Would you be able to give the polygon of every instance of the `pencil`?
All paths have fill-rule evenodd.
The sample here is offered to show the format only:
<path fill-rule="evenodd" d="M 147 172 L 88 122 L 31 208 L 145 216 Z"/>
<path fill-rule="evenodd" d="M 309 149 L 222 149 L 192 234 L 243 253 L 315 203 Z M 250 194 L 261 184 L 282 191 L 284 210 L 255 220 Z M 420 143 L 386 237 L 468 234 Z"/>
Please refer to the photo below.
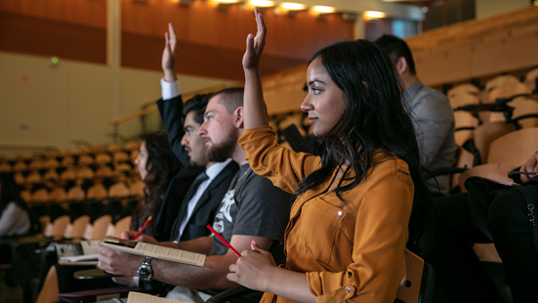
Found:
<path fill-rule="evenodd" d="M 144 224 L 138 232 L 134 238 L 133 241 L 137 239 L 141 234 L 146 227 L 149 222 L 152 218 L 152 216 L 149 216 L 145 223 Z"/>
<path fill-rule="evenodd" d="M 222 236 L 213 229 L 211 225 L 208 224 L 207 227 L 218 239 L 230 249 L 234 252 L 233 253 L 238 257 L 241 257 L 240 253 L 230 245 L 230 243 L 225 240 Z"/>

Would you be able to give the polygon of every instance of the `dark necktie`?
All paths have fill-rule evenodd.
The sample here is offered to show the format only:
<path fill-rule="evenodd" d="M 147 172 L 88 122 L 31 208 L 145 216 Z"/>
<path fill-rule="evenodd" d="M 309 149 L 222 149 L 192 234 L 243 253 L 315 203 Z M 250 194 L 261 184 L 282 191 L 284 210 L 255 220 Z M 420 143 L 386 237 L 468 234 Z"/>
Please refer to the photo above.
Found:
<path fill-rule="evenodd" d="M 197 176 L 188 191 L 180 205 L 178 216 L 177 216 L 175 221 L 174 221 L 171 240 L 179 240 L 179 229 L 186 215 L 187 217 L 188 205 L 189 202 L 196 193 L 198 188 L 204 181 L 209 179 L 209 178 L 204 171 Z"/>

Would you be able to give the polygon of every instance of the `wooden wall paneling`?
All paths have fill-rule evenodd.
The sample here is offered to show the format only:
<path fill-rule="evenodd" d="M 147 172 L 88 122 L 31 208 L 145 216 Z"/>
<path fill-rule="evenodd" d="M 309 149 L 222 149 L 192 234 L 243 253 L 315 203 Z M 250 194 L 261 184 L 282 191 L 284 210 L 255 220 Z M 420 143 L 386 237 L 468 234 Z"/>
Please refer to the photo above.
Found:
<path fill-rule="evenodd" d="M 414 58 L 416 66 L 417 74 L 424 83 L 426 85 L 433 85 L 447 82 L 460 80 L 469 78 L 471 75 L 471 61 L 472 47 L 469 45 L 460 45 L 453 47 L 439 47 L 426 51 L 420 51 L 414 52 Z"/>
<path fill-rule="evenodd" d="M 244 81 L 244 74 L 241 62 L 244 51 L 214 47 L 178 41 L 178 58 L 176 64 L 176 68 L 178 73 L 220 78 Z M 122 35 L 122 66 L 135 68 L 148 69 L 161 71 L 161 57 L 164 44 L 164 38 L 142 35 L 138 35 L 124 32 Z M 263 74 L 275 73 L 277 70 L 289 68 L 304 63 L 304 61 L 295 60 L 287 58 L 278 57 L 264 54 L 260 66 Z"/>
<path fill-rule="evenodd" d="M 64 59 L 67 59 L 106 64 L 106 29 L 78 25 L 69 23 L 2 12 L 0 12 L 0 50 L 11 52 L 31 54 L 45 56 L 57 56 Z"/>
<path fill-rule="evenodd" d="M 144 4 L 130 0 L 122 0 L 122 28 L 124 32 L 163 37 L 168 22 L 172 22 L 179 40 L 190 43 L 215 47 L 244 51 L 246 37 L 248 33 L 255 33 L 256 29 L 252 9 L 243 9 L 237 5 L 233 5 L 227 10 L 218 10 L 211 1 L 196 1 L 188 6 L 181 6 L 172 1 L 162 1 L 150 0 Z M 267 43 L 265 54 L 306 61 L 318 49 L 330 43 L 353 38 L 353 23 L 342 20 L 340 14 L 334 14 L 322 20 L 306 12 L 301 12 L 292 18 L 285 15 L 275 15 L 273 10 L 269 9 L 263 13 L 268 29 Z"/>
<path fill-rule="evenodd" d="M 104 28 L 106 25 L 106 0 L 2 0 L 0 3 L 0 11 L 32 17 L 36 17 L 58 21 L 90 26 L 100 27 Z"/>
<path fill-rule="evenodd" d="M 472 77 L 488 74 L 493 74 L 527 67 L 538 64 L 538 27 L 534 24 L 529 30 L 516 32 L 508 31 L 504 31 L 494 35 L 490 35 L 475 44 L 475 52 L 472 60 Z"/>

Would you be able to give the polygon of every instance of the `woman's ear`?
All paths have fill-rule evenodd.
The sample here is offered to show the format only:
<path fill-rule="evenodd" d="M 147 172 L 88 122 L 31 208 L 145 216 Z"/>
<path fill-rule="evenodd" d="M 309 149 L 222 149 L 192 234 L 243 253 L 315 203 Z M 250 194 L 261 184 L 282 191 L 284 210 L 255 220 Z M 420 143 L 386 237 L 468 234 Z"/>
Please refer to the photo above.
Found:
<path fill-rule="evenodd" d="M 367 90 L 368 88 L 368 84 L 364 81 L 362 81 L 362 83 L 366 88 Z"/>
<path fill-rule="evenodd" d="M 237 129 L 244 128 L 243 122 L 244 124 L 244 114 L 243 107 L 241 106 L 236 109 L 234 113 L 234 124 Z"/>

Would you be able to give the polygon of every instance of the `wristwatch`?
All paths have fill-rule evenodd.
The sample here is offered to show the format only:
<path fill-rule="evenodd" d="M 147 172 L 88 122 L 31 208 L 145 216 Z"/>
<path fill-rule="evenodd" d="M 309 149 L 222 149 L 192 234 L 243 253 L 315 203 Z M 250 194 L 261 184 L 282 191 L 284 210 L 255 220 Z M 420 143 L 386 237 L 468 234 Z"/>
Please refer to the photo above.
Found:
<path fill-rule="evenodd" d="M 144 281 L 151 281 L 151 280 L 153 273 L 151 263 L 152 257 L 146 257 L 144 261 L 140 267 L 139 266 L 138 272 L 139 278 Z"/>

